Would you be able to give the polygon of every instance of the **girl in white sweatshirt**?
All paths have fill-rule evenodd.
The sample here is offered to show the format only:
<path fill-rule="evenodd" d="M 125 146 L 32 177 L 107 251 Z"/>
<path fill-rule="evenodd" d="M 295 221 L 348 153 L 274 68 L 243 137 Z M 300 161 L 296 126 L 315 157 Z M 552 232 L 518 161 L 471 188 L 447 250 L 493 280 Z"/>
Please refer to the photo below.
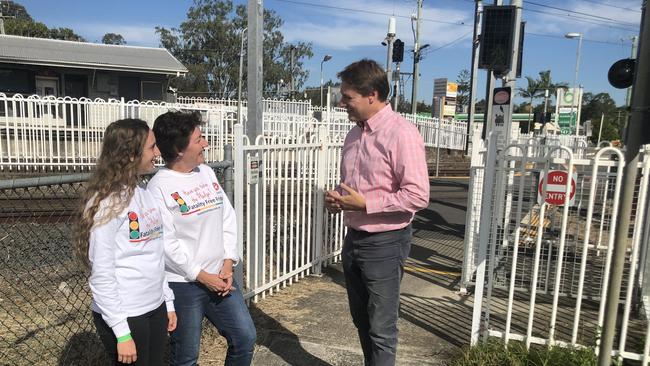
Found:
<path fill-rule="evenodd" d="M 167 338 L 167 332 L 175 329 L 176 323 L 173 301 L 173 292 L 169 289 L 164 270 L 163 224 L 159 208 L 146 190 L 138 186 L 139 176 L 153 171 L 154 160 L 160 155 L 152 132 L 144 121 L 135 119 L 125 119 L 111 123 L 105 131 L 101 153 L 95 170 L 88 183 L 84 198 L 83 210 L 75 234 L 75 249 L 77 257 L 90 266 L 91 271 L 89 282 L 93 297 L 92 307 L 95 325 L 112 364 L 162 365 Z"/>

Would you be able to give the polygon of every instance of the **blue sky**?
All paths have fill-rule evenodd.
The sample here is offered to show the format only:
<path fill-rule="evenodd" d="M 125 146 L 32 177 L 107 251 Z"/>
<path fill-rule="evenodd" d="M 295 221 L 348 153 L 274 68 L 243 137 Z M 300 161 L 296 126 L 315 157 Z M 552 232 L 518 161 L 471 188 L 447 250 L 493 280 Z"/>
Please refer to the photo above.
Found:
<path fill-rule="evenodd" d="M 630 37 L 638 34 L 641 0 L 523 0 L 523 20 L 527 21 L 524 51 L 523 75 L 536 77 L 539 71 L 550 69 L 554 81 L 573 83 L 578 41 L 564 38 L 566 32 L 578 32 L 584 34 L 581 56 L 579 82 L 589 93 L 608 92 L 620 106 L 625 100 L 625 91 L 612 88 L 607 81 L 607 72 L 613 61 L 630 56 L 631 49 Z M 307 86 L 319 86 L 320 62 L 325 54 L 333 55 L 333 59 L 324 64 L 325 80 L 336 78 L 336 73 L 350 63 L 364 57 L 372 58 L 385 65 L 387 48 L 380 44 L 386 34 L 389 16 L 393 14 L 397 17 L 397 37 L 404 41 L 406 50 L 412 49 L 414 41 L 409 18 L 416 10 L 417 0 L 379 0 L 372 2 L 353 0 L 264 0 L 264 7 L 276 11 L 284 21 L 283 30 L 287 42 L 312 42 L 315 56 L 306 62 L 306 68 L 311 72 Z M 156 46 L 160 44 L 154 32 L 154 26 L 176 27 L 184 20 L 193 0 L 120 0 L 104 1 L 72 0 L 18 0 L 35 19 L 53 27 L 70 27 L 90 41 L 99 42 L 103 34 L 110 32 L 123 34 L 129 45 Z M 474 6 L 474 0 L 424 0 L 421 44 L 431 44 L 420 66 L 421 77 L 418 99 L 431 103 L 433 79 L 445 77 L 453 81 L 461 69 L 470 69 L 471 55 L 471 36 Z M 485 72 L 480 70 L 478 98 L 484 98 Z M 413 60 L 406 52 L 401 71 L 411 72 Z M 524 78 L 517 80 L 517 86 L 526 86 Z M 410 79 L 408 80 L 406 97 L 410 99 Z M 235 0 L 236 5 L 247 1 Z"/>

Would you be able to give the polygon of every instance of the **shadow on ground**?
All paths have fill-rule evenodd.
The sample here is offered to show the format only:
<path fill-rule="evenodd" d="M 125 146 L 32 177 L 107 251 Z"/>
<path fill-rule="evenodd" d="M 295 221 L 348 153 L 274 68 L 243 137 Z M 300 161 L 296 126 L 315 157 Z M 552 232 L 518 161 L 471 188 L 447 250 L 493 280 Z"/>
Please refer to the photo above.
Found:
<path fill-rule="evenodd" d="M 328 366 L 331 364 L 313 355 L 303 348 L 297 335 L 286 328 L 281 323 L 258 308 L 255 304 L 251 304 L 249 310 L 257 329 L 258 335 L 257 340 L 257 344 L 265 347 L 280 358 L 289 365 L 303 365 Z"/>

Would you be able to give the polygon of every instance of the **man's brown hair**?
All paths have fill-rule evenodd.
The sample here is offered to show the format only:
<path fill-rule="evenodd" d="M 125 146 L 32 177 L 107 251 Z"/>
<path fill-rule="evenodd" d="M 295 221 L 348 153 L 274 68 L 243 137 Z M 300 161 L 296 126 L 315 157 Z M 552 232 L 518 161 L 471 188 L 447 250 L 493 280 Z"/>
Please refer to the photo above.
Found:
<path fill-rule="evenodd" d="M 389 86 L 386 73 L 380 65 L 373 60 L 367 59 L 363 59 L 349 65 L 342 71 L 336 74 L 342 81 L 354 88 L 357 92 L 363 96 L 368 96 L 376 89 L 380 101 L 384 102 L 388 98 L 389 90 Z"/>

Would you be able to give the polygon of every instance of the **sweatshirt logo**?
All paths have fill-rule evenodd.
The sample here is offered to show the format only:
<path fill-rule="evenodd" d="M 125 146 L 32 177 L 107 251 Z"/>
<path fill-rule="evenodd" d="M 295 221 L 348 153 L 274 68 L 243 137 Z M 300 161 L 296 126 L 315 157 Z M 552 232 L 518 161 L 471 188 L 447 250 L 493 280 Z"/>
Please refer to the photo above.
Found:
<path fill-rule="evenodd" d="M 218 183 L 217 182 L 213 182 L 212 184 L 214 188 L 217 192 L 220 190 L 220 187 Z"/>
<path fill-rule="evenodd" d="M 136 239 L 140 239 L 141 235 L 140 234 L 140 226 L 137 213 L 130 211 L 129 213 L 128 211 L 129 229 L 129 238 L 131 241 L 135 241 Z"/>
<path fill-rule="evenodd" d="M 181 213 L 185 213 L 190 210 L 189 209 L 186 202 L 178 193 L 179 192 L 175 192 L 171 194 L 172 197 L 176 202 L 179 206 L 180 210 Z"/>

